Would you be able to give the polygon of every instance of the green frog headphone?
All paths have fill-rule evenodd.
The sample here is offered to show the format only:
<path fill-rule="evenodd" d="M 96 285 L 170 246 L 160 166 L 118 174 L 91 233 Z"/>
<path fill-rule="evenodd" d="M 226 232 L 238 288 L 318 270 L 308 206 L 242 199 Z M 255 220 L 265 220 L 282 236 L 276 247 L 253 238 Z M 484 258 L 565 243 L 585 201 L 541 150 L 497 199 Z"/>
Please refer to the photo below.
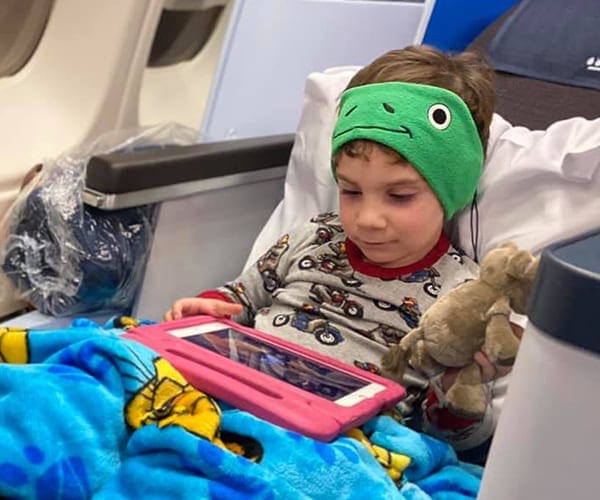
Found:
<path fill-rule="evenodd" d="M 345 91 L 341 98 L 340 113 L 333 132 L 332 155 L 336 154 L 344 144 L 357 139 L 371 140 L 389 147 L 404 156 L 419 172 L 435 192 L 444 209 L 447 220 L 472 201 L 481 173 L 484 156 L 482 144 L 476 125 L 466 104 L 458 95 L 444 88 L 419 84 L 399 82 L 388 82 L 358 86 Z"/>

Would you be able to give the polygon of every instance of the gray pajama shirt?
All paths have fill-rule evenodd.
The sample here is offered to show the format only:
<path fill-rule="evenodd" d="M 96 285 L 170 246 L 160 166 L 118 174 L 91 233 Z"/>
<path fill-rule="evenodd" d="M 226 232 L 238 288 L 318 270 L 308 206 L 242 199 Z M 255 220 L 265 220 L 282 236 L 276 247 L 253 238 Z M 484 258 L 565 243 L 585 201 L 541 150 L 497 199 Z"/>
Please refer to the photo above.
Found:
<path fill-rule="evenodd" d="M 430 254 L 418 264 L 396 269 L 382 268 L 364 262 L 357 247 L 346 238 L 337 215 L 328 213 L 313 218 L 308 223 L 281 237 L 259 260 L 236 279 L 215 291 L 226 296 L 228 300 L 242 304 L 245 311 L 233 319 L 347 363 L 376 372 L 381 358 L 389 345 L 397 343 L 405 334 L 417 325 L 421 315 L 441 294 L 478 275 L 478 266 L 460 251 L 452 247 L 444 235 Z"/>
<path fill-rule="evenodd" d="M 420 316 L 438 297 L 466 280 L 478 277 L 478 266 L 461 251 L 453 247 L 443 234 L 434 249 L 418 263 L 398 269 L 383 268 L 364 262 L 360 251 L 345 235 L 337 215 L 326 213 L 313 218 L 306 224 L 283 236 L 251 267 L 228 285 L 200 295 L 223 298 L 244 305 L 244 312 L 232 318 L 238 322 L 378 374 L 380 360 L 389 345 L 395 344 L 418 323 Z M 407 395 L 398 407 L 409 425 L 416 405 L 423 407 L 412 425 L 450 443 L 458 451 L 485 447 L 493 434 L 507 383 L 503 379 L 485 384 L 491 395 L 485 417 L 480 420 L 461 419 L 451 414 L 437 396 L 443 397 L 433 384 L 427 392 L 428 382 L 417 375 L 407 385 Z"/>

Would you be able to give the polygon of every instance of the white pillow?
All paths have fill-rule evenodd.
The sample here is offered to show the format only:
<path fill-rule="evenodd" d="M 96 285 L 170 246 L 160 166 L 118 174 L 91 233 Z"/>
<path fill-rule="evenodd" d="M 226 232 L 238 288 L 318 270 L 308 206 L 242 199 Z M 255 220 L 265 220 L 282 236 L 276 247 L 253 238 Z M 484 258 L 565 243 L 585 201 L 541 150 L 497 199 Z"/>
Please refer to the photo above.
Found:
<path fill-rule="evenodd" d="M 556 122 L 545 131 L 531 131 L 523 127 L 514 127 L 498 115 L 494 115 L 491 127 L 488 153 L 480 183 L 478 200 L 479 226 L 477 253 L 480 258 L 491 249 L 510 239 L 528 251 L 537 252 L 551 243 L 600 227 L 600 119 L 592 121 L 577 118 Z M 315 214 L 337 209 L 337 190 L 330 171 L 331 136 L 336 116 L 338 100 L 347 83 L 360 67 L 339 67 L 309 75 L 306 85 L 303 109 L 287 173 L 284 197 L 257 238 L 246 265 L 250 265 L 283 234 L 294 226 L 305 222 Z M 471 209 L 467 208 L 453 220 L 453 241 L 469 255 L 474 256 L 471 234 Z"/>
<path fill-rule="evenodd" d="M 600 118 L 592 121 L 581 118 L 573 118 L 553 123 L 546 131 L 532 131 L 523 127 L 513 127 L 499 115 L 495 115 L 492 124 L 487 158 L 478 190 L 479 233 L 477 249 L 480 258 L 490 250 L 507 241 L 513 241 L 521 248 L 537 253 L 550 244 L 600 227 Z M 471 212 L 468 207 L 457 217 L 458 243 L 469 255 L 474 256 L 471 241 Z"/>
<path fill-rule="evenodd" d="M 246 264 L 246 268 L 251 265 L 283 234 L 295 226 L 304 223 L 317 214 L 338 209 L 338 197 L 337 188 L 332 177 L 330 160 L 331 152 L 331 139 L 337 112 L 338 100 L 351 78 L 361 66 L 332 67 L 322 72 L 316 72 L 309 75 L 305 86 L 303 107 L 286 175 L 284 197 L 277 207 L 256 239 Z"/>

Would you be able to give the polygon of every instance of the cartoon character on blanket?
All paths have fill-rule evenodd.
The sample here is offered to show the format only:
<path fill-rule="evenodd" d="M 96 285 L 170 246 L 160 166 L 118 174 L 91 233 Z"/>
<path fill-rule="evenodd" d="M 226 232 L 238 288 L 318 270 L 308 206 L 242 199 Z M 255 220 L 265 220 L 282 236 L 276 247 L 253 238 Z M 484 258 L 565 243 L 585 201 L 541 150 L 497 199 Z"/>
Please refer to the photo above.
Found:
<path fill-rule="evenodd" d="M 88 320 L 79 319 L 68 328 L 53 330 L 0 329 L 0 393 L 2 400 L 0 415 L 0 495 L 4 498 L 134 498 L 146 496 L 184 498 L 214 497 L 295 498 L 358 497 L 367 492 L 379 498 L 435 498 L 443 494 L 458 498 L 475 498 L 482 469 L 459 462 L 450 446 L 406 428 L 388 416 L 379 416 L 328 444 L 315 441 L 219 403 L 188 383 L 169 363 L 142 345 L 119 336 L 137 321 L 116 319 L 102 327 Z"/>

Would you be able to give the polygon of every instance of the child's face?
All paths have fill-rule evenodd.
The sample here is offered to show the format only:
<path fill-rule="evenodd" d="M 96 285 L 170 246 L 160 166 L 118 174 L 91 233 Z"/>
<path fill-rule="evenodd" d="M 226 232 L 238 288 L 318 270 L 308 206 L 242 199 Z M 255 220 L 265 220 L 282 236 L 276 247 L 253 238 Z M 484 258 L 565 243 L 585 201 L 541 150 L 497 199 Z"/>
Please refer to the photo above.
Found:
<path fill-rule="evenodd" d="M 383 267 L 399 267 L 409 265 L 423 258 L 436 244 L 442 231 L 444 216 L 443 208 L 429 185 L 409 163 L 400 163 L 376 146 L 368 151 L 367 158 L 362 155 L 354 158 L 342 153 L 339 158 L 337 168 L 339 191 L 341 223 L 347 235 L 359 248 L 368 262 Z"/>

